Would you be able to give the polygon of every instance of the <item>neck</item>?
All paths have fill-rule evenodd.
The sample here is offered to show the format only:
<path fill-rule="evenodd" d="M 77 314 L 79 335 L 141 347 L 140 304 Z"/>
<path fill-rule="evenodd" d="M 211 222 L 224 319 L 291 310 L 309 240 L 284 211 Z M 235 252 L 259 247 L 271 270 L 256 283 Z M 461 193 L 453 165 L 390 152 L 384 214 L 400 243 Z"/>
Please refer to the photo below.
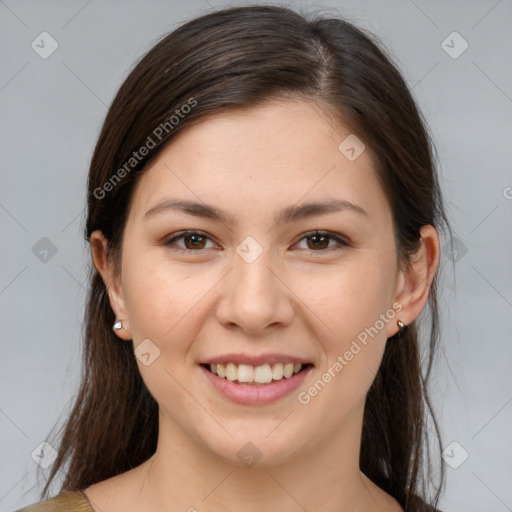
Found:
<path fill-rule="evenodd" d="M 278 463 L 274 460 L 266 460 L 264 455 L 251 467 L 246 467 L 238 461 L 220 457 L 196 442 L 160 414 L 159 437 L 157 449 L 154 455 L 139 467 L 137 495 L 146 508 L 168 512 L 206 510 L 210 512 L 231 511 L 258 512 L 262 510 L 279 510 L 283 512 L 295 512 L 299 510 L 321 510 L 326 512 L 365 511 L 375 510 L 369 481 L 359 470 L 359 449 L 363 410 L 357 410 L 347 421 L 343 428 L 331 437 L 329 443 L 320 441 L 300 449 L 293 447 L 290 454 Z"/>

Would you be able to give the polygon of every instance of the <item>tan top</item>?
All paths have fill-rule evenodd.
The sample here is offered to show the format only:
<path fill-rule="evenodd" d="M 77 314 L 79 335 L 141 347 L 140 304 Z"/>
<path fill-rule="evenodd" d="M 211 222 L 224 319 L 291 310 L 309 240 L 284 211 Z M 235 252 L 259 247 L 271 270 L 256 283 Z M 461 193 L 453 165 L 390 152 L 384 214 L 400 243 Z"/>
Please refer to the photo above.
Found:
<path fill-rule="evenodd" d="M 18 510 L 13 512 L 94 512 L 94 511 L 85 494 L 80 490 L 63 492 L 52 498 L 38 502 Z"/>
<path fill-rule="evenodd" d="M 38 502 L 12 512 L 94 512 L 94 511 L 86 495 L 80 490 L 63 492 L 52 498 Z M 416 509 L 418 505 L 425 505 L 425 503 L 421 500 L 410 509 L 412 511 Z M 433 509 L 437 512 L 443 512 L 438 509 Z"/>

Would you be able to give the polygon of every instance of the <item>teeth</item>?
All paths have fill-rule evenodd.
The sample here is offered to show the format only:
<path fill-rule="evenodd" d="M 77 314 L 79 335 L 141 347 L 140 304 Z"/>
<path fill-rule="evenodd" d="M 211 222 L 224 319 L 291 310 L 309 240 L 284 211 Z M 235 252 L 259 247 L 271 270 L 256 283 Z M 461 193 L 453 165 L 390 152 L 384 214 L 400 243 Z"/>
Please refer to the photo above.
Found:
<path fill-rule="evenodd" d="M 283 377 L 283 364 L 279 363 L 274 365 L 273 364 L 272 374 L 272 378 L 275 380 L 281 380 Z"/>
<path fill-rule="evenodd" d="M 238 367 L 237 374 L 237 378 L 238 382 L 243 383 L 249 383 L 254 381 L 254 367 L 250 365 L 243 364 L 239 364 Z"/>
<path fill-rule="evenodd" d="M 273 374 L 271 368 L 269 364 L 259 366 L 255 367 L 254 372 L 254 382 L 259 383 L 270 383 L 273 378 Z"/>
<path fill-rule="evenodd" d="M 233 381 L 237 379 L 237 367 L 236 365 L 232 363 L 228 363 L 226 366 L 226 378 L 231 381 Z"/>
<path fill-rule="evenodd" d="M 272 365 L 266 364 L 255 366 L 244 364 L 237 365 L 233 363 L 209 365 L 211 372 L 221 378 L 225 378 L 230 381 L 237 381 L 238 383 L 253 384 L 267 384 L 273 381 L 278 381 L 284 378 L 289 378 L 293 375 L 298 373 L 303 368 L 302 364 L 286 363 L 277 363 Z"/>

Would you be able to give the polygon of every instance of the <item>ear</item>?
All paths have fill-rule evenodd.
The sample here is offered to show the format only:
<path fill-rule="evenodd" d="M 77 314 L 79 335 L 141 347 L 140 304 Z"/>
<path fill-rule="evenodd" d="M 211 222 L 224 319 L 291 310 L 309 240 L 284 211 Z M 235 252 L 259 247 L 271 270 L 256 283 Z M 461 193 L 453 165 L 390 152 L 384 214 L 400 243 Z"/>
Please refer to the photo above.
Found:
<path fill-rule="evenodd" d="M 420 229 L 421 245 L 418 250 L 412 257 L 412 261 L 408 264 L 406 269 L 400 271 L 400 275 L 398 280 L 394 302 L 399 303 L 402 307 L 396 318 L 400 320 L 407 326 L 418 317 L 424 308 L 427 302 L 431 285 L 439 265 L 440 257 L 440 245 L 438 233 L 434 227 L 430 225 L 425 225 Z M 393 336 L 398 330 L 395 325 L 389 324 L 393 328 L 392 332 L 388 332 L 388 337 Z"/>
<path fill-rule="evenodd" d="M 106 287 L 109 298 L 110 305 L 116 317 L 116 320 L 122 320 L 122 328 L 114 331 L 122 340 L 130 340 L 131 338 L 128 315 L 126 310 L 125 301 L 120 278 L 120 275 L 116 274 L 114 264 L 107 252 L 108 244 L 107 240 L 101 231 L 97 230 L 91 233 L 90 240 L 92 257 L 95 267 L 102 277 Z"/>

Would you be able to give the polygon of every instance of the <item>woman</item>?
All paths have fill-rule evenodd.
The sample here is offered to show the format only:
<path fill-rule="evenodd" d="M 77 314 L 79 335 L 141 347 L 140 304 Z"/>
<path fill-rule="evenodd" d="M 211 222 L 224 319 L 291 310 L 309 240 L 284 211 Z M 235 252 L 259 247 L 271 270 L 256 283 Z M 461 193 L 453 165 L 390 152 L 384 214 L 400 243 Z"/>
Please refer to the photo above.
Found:
<path fill-rule="evenodd" d="M 438 337 L 437 281 L 439 262 L 439 231 L 448 227 L 427 128 L 400 73 L 373 38 L 344 20 L 309 17 L 276 5 L 225 9 L 190 21 L 162 39 L 132 70 L 110 107 L 92 159 L 89 176 L 86 237 L 90 243 L 93 263 L 86 321 L 83 379 L 42 498 L 59 470 L 68 464 L 59 495 L 21 510 L 26 511 L 58 510 L 98 512 L 231 510 L 427 512 L 436 510 L 443 485 L 443 466 L 437 476 L 430 467 L 426 415 L 431 409 L 420 363 L 418 318 L 428 303 L 431 323 L 429 371 Z"/>

